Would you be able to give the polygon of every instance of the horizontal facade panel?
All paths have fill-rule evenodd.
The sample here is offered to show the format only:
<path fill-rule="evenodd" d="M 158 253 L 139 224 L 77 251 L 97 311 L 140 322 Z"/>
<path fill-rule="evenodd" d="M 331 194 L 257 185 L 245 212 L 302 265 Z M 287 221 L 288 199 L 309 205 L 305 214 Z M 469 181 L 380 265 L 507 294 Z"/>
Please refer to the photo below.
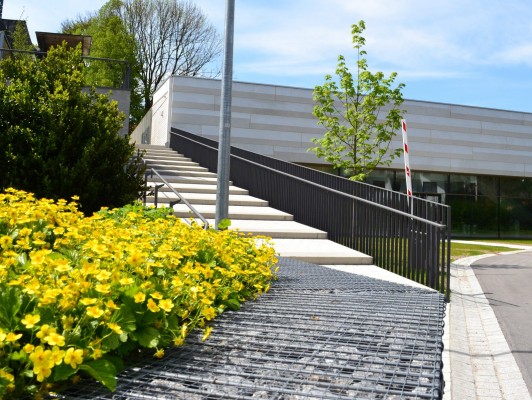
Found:
<path fill-rule="evenodd" d="M 451 170 L 446 172 L 464 173 L 462 171 L 472 174 L 492 175 L 515 176 L 523 176 L 525 171 L 524 165 L 520 164 L 504 162 L 494 162 L 470 160 L 455 160 L 451 160 Z"/>
<path fill-rule="evenodd" d="M 408 127 L 412 169 L 469 174 L 487 174 L 517 176 L 532 176 L 530 164 L 532 159 L 532 113 L 527 113 L 405 99 L 403 106 Z M 310 139 L 322 137 L 325 131 L 312 114 L 313 108 L 312 89 L 234 82 L 232 102 L 232 143 L 240 147 L 264 149 L 263 153 L 290 161 L 323 164 L 324 162 L 307 149 L 315 146 Z M 186 77 L 172 77 L 173 94 L 172 126 L 218 139 L 221 82 L 214 79 Z M 392 142 L 391 148 L 402 148 L 400 131 Z M 394 168 L 403 169 L 403 158 L 399 157 L 390 165 Z M 153 125 L 162 130 L 165 125 L 160 121 Z M 168 113 L 161 115 L 154 113 L 152 119 L 163 118 Z"/>

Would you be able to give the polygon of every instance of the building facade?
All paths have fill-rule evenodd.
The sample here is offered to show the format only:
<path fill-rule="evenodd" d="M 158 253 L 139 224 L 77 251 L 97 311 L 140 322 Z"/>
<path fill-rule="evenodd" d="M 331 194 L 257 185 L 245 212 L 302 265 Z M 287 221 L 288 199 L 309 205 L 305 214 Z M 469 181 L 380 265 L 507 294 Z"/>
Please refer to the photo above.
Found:
<path fill-rule="evenodd" d="M 527 113 L 421 101 L 406 100 L 403 105 L 408 126 L 410 163 L 413 171 L 413 188 L 416 195 L 452 205 L 454 237 L 532 237 L 532 113 Z M 320 137 L 325 133 L 313 115 L 312 89 L 237 82 L 233 82 L 231 145 L 273 157 L 338 173 L 307 149 L 314 146 L 310 139 Z M 156 92 L 148 123 L 149 133 L 144 124 L 144 138 L 137 137 L 138 142 L 167 145 L 169 128 L 173 127 L 214 139 L 218 139 L 221 80 L 172 76 Z M 369 178 L 367 182 L 390 189 L 405 191 L 403 159 L 399 157 L 388 168 L 376 170 Z M 394 148 L 402 147 L 400 131 L 393 143 Z"/>

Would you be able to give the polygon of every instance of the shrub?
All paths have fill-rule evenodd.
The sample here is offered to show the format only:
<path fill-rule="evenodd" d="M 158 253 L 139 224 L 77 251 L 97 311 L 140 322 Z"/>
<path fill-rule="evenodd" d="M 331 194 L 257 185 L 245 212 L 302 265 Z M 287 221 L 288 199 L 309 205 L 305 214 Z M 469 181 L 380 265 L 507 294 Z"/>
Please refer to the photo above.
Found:
<path fill-rule="evenodd" d="M 197 226 L 191 227 L 173 216 L 135 206 L 112 210 L 105 209 L 87 219 L 78 211 L 76 201 L 38 199 L 30 193 L 8 189 L 0 198 L 0 397 L 13 398 L 27 394 L 41 395 L 63 383 L 79 380 L 86 373 L 113 391 L 117 373 L 122 369 L 124 356 L 138 348 L 150 349 L 154 357 L 163 357 L 165 348 L 171 345 L 182 346 L 189 332 L 197 328 L 204 329 L 204 341 L 211 332 L 210 322 L 226 309 L 238 309 L 241 302 L 267 291 L 273 274 L 272 268 L 276 261 L 274 251 L 267 240 L 259 245 L 254 238 L 231 231 L 204 230 Z"/>
<path fill-rule="evenodd" d="M 97 94 L 93 89 L 84 89 L 84 65 L 82 61 L 80 48 L 68 49 L 63 45 L 49 51 L 45 58 L 12 58 L 0 62 L 0 162 L 0 189 L 12 187 L 33 192 L 38 196 L 56 199 L 79 195 L 82 212 L 88 215 L 104 206 L 118 207 L 138 199 L 143 183 L 143 167 L 139 160 L 131 161 L 135 151 L 128 138 L 120 136 L 119 131 L 123 124 L 124 115 L 119 112 L 117 104 L 106 95 Z"/>

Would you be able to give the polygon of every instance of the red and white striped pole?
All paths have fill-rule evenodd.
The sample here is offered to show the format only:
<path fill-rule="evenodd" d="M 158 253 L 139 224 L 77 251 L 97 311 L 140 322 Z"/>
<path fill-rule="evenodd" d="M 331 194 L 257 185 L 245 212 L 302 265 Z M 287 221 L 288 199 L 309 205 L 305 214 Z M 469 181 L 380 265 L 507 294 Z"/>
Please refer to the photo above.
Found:
<path fill-rule="evenodd" d="M 413 195 L 412 190 L 411 169 L 410 171 L 409 153 L 407 133 L 407 125 L 405 119 L 402 119 L 401 122 L 402 129 L 403 145 L 404 154 L 405 170 L 406 186 L 407 190 L 407 194 L 409 198 L 409 204 L 411 204 L 412 197 Z"/>

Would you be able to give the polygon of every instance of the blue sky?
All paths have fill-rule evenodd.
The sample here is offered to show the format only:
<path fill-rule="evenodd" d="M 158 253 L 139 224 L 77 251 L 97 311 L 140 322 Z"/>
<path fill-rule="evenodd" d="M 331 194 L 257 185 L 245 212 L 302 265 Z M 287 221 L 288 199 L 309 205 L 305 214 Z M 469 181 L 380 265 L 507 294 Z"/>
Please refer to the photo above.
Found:
<path fill-rule="evenodd" d="M 236 0 L 235 19 L 234 79 L 243 81 L 312 88 L 323 83 L 325 74 L 333 74 L 339 53 L 354 62 L 355 53 L 351 45 L 350 26 L 362 19 L 367 23 L 365 32 L 367 57 L 370 71 L 398 72 L 397 82 L 405 83 L 404 97 L 409 99 L 450 103 L 520 111 L 532 112 L 532 2 L 528 0 L 401 0 L 268 0 Z M 4 0 L 4 18 L 25 18 L 31 31 L 58 31 L 61 21 L 99 8 L 106 0 L 79 1 L 71 0 Z M 223 36 L 226 1 L 222 0 L 194 0 L 195 4 L 199 6 Z"/>

